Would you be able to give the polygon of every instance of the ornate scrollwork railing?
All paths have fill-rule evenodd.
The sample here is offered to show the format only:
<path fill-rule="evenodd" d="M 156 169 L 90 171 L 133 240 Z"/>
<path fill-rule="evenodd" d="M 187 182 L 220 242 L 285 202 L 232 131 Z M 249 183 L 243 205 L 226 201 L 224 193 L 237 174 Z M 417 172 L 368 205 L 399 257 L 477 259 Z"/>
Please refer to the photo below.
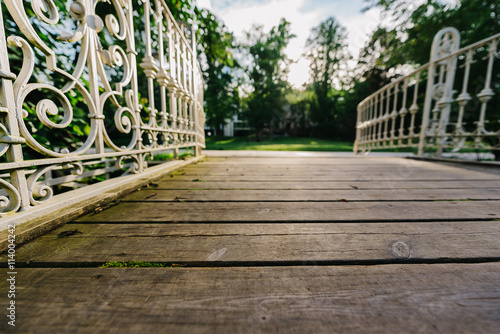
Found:
<path fill-rule="evenodd" d="M 0 216 L 28 209 L 51 199 L 52 195 L 63 187 L 81 187 L 83 179 L 93 178 L 98 180 L 130 173 L 138 173 L 147 168 L 147 161 L 154 152 L 193 148 L 196 155 L 204 146 L 203 78 L 196 56 L 193 31 L 189 41 L 170 13 L 164 0 L 80 0 L 64 2 L 49 0 L 3 0 L 0 18 Z"/>
<path fill-rule="evenodd" d="M 445 28 L 437 33 L 434 39 L 429 63 L 385 86 L 362 101 L 358 106 L 355 147 L 353 151 L 369 151 L 373 149 L 402 148 L 418 147 L 418 155 L 422 156 L 425 152 L 434 151 L 438 157 L 445 151 L 456 152 L 467 149 L 475 151 L 486 150 L 500 150 L 500 69 L 495 66 L 499 55 L 498 46 L 500 39 L 500 33 L 459 50 L 460 38 L 459 32 L 454 28 Z"/>

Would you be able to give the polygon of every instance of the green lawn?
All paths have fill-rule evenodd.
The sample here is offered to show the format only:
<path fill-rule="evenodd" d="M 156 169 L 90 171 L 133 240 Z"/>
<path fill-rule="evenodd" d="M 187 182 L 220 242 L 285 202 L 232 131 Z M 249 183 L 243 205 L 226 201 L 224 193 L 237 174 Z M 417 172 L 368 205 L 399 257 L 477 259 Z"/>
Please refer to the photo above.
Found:
<path fill-rule="evenodd" d="M 250 150 L 273 151 L 337 151 L 352 152 L 353 148 L 353 143 L 349 142 L 343 142 L 325 139 L 305 138 L 275 137 L 271 140 L 262 141 L 262 142 L 251 141 L 245 137 L 206 137 L 206 149 L 211 150 Z"/>

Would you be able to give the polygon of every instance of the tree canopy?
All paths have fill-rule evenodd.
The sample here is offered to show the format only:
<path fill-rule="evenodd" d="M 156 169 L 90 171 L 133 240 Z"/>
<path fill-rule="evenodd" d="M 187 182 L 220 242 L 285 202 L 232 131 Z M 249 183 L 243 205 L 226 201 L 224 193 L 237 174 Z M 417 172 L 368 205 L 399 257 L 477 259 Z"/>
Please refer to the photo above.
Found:
<path fill-rule="evenodd" d="M 347 73 L 347 60 L 351 59 L 347 50 L 346 35 L 346 29 L 338 23 L 335 18 L 330 17 L 314 28 L 306 43 L 306 48 L 308 48 L 306 55 L 310 62 L 310 72 L 313 90 L 315 94 L 310 105 L 311 121 L 316 122 L 321 135 L 338 136 L 338 131 L 340 130 L 337 126 L 340 116 L 340 109 L 337 104 L 341 94 L 338 93 L 346 83 Z M 333 89 L 336 84 L 337 89 Z"/>
<path fill-rule="evenodd" d="M 285 92 L 288 85 L 287 79 L 288 69 L 288 60 L 284 52 L 285 47 L 288 45 L 290 39 L 295 37 L 290 31 L 290 23 L 282 18 L 279 25 L 272 28 L 268 33 L 264 32 L 262 26 L 258 26 L 250 32 L 247 33 L 247 38 L 249 42 L 245 46 L 251 61 L 250 65 L 247 68 L 248 77 L 252 90 L 247 99 L 247 107 L 244 113 L 249 122 L 256 130 L 259 137 L 263 129 L 268 128 L 272 131 L 273 123 L 277 121 L 282 117 L 285 101 Z"/>

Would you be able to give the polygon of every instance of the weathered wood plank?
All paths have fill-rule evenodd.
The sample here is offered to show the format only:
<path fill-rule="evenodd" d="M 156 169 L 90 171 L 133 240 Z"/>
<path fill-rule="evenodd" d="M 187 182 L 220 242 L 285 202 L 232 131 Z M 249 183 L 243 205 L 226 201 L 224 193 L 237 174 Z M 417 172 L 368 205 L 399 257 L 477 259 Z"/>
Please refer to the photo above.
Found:
<path fill-rule="evenodd" d="M 347 177 L 350 179 L 383 180 L 387 179 L 430 180 L 442 179 L 447 180 L 456 178 L 474 180 L 488 179 L 499 180 L 500 174 L 492 173 L 488 170 L 484 171 L 477 171 L 458 168 L 447 167 L 441 168 L 419 168 L 411 167 L 379 168 L 369 167 L 370 172 L 368 174 L 365 166 L 346 166 L 342 168 L 334 165 L 327 168 L 319 168 L 315 166 L 305 166 L 297 169 L 297 166 L 290 168 L 279 168 L 267 166 L 264 168 L 256 168 L 253 166 L 237 165 L 233 167 L 229 166 L 221 166 L 214 169 L 209 166 L 194 166 L 182 169 L 173 173 L 176 179 L 191 179 L 200 177 L 204 179 L 217 179 L 238 180 L 243 176 L 249 180 L 256 180 L 274 177 L 278 180 L 287 178 L 313 180 L 323 179 L 327 180 L 344 179 Z"/>
<path fill-rule="evenodd" d="M 404 331 L 418 333 L 500 333 L 500 287 L 500 263 L 485 264 L 455 264 L 324 267 L 320 266 L 304 267 L 209 268 L 177 268 L 99 269 L 80 268 L 26 269 L 20 270 L 17 284 L 16 307 L 19 317 L 16 323 L 16 332 L 61 333 L 77 331 L 83 333 L 321 333 L 400 333 Z M 6 292 L 8 281 L 0 279 L 0 289 Z M 7 332 L 7 321 L 1 321 L 0 331 Z"/>
<path fill-rule="evenodd" d="M 175 201 L 217 201 L 224 202 L 247 201 L 326 201 L 393 201 L 426 200 L 430 201 L 437 200 L 466 200 L 471 199 L 494 200 L 500 200 L 500 189 L 493 188 L 483 189 L 455 189 L 452 191 L 440 189 L 423 189 L 357 190 L 353 189 L 345 190 L 209 190 L 205 191 L 197 190 L 168 190 L 152 188 L 148 188 L 131 194 L 123 199 L 123 201 L 143 201 L 152 202 Z"/>
<path fill-rule="evenodd" d="M 336 160 L 332 160 L 329 164 L 318 164 L 311 161 L 307 164 L 295 164 L 292 162 L 289 164 L 253 164 L 251 160 L 236 164 L 218 163 L 205 164 L 205 163 L 190 164 L 187 169 L 192 170 L 218 170 L 222 171 L 241 170 L 241 169 L 252 170 L 289 171 L 302 171 L 306 170 L 313 171 L 352 170 L 365 170 L 369 166 L 369 170 L 415 170 L 420 169 L 442 171 L 450 171 L 465 170 L 496 174 L 500 173 L 500 166 L 470 165 L 435 162 L 428 162 L 422 163 L 411 160 L 399 159 L 400 160 L 380 163 L 373 160 L 367 164 L 360 161 L 351 161 L 348 163 L 335 163 Z"/>
<path fill-rule="evenodd" d="M 109 221 L 118 222 L 168 222 L 173 221 L 210 222 L 219 221 L 223 222 L 242 221 L 374 221 L 446 220 L 483 219 L 500 218 L 500 203 L 496 201 L 437 201 L 435 202 L 289 202 L 268 202 L 256 203 L 252 202 L 224 203 L 216 203 L 164 202 L 160 203 L 142 202 L 123 202 L 99 213 L 85 216 L 75 221 L 82 222 L 105 222 Z"/>
<path fill-rule="evenodd" d="M 80 224 L 76 223 L 68 224 L 40 238 L 43 239 L 56 239 L 57 235 L 65 231 L 74 231 L 75 229 L 81 233 L 74 234 L 71 238 L 86 237 L 136 237 L 141 236 L 168 237 L 173 236 L 177 237 L 244 236 L 319 235 L 349 234 L 374 235 L 388 233 L 406 235 L 422 235 L 429 234 L 434 231 L 438 233 L 463 235 L 470 234 L 483 234 L 489 232 L 495 233 L 500 232 L 500 221 L 491 220 L 492 221 L 414 222 L 409 223 L 393 222 L 361 223 L 262 223 L 255 224 L 249 223 L 225 223 L 221 224 L 215 223 L 206 224 L 202 223 L 172 223 L 168 224 L 154 223 L 104 224 Z"/>
<path fill-rule="evenodd" d="M 199 174 L 166 176 L 163 180 L 186 181 L 202 180 L 213 182 L 241 181 L 248 182 L 274 182 L 278 181 L 287 182 L 329 182 L 336 181 L 340 182 L 348 180 L 359 181 L 382 181 L 386 182 L 403 181 L 423 181 L 427 182 L 438 181 L 487 181 L 493 181 L 500 182 L 500 177 L 494 178 L 490 175 L 486 174 L 476 175 L 460 175 L 444 173 L 421 172 L 417 172 L 409 174 L 377 173 L 372 173 L 368 174 L 364 172 L 357 173 L 351 172 L 333 173 L 329 175 L 310 175 L 306 173 L 294 175 L 271 175 L 258 173 L 251 175 L 245 173 L 230 175 Z"/>
<path fill-rule="evenodd" d="M 195 170 L 237 170 L 288 171 L 307 171 L 311 172 L 315 171 L 352 170 L 365 170 L 369 168 L 370 172 L 380 170 L 396 172 L 406 172 L 416 170 L 441 171 L 449 171 L 453 172 L 462 171 L 474 171 L 496 175 L 500 175 L 500 168 L 492 166 L 473 165 L 442 162 L 438 162 L 420 161 L 411 159 L 393 158 L 388 157 L 384 158 L 363 157 L 361 158 L 331 158 L 327 160 L 318 160 L 311 158 L 290 158 L 286 159 L 278 158 L 267 158 L 267 161 L 257 158 L 239 158 L 239 160 L 234 160 L 237 158 L 227 158 L 224 160 L 216 160 L 219 158 L 211 158 L 199 164 L 190 165 L 190 169 Z"/>
<path fill-rule="evenodd" d="M 142 261 L 151 262 L 198 262 L 209 261 L 240 262 L 329 261 L 364 261 L 417 260 L 491 258 L 500 258 L 500 222 L 458 222 L 371 224 L 260 224 L 226 224 L 186 225 L 136 224 L 127 227 L 122 224 L 102 226 L 68 225 L 17 250 L 16 259 L 20 262 L 30 261 L 34 266 L 38 262 L 63 263 L 76 262 Z M 60 232 L 77 231 L 73 236 L 60 238 Z M 1 256 L 0 262 L 7 262 L 7 256 Z"/>
<path fill-rule="evenodd" d="M 154 187 L 160 189 L 240 189 L 305 189 L 327 190 L 332 189 L 430 189 L 469 189 L 500 188 L 500 180 L 463 181 L 458 179 L 450 181 L 442 181 L 438 180 L 430 181 L 411 181 L 401 180 L 369 181 L 347 180 L 341 181 L 326 181 L 322 182 L 318 181 L 305 181 L 301 182 L 297 181 L 277 181 L 269 180 L 268 182 L 246 181 L 242 180 L 238 181 L 227 181 L 223 180 L 219 181 L 192 181 L 197 179 L 186 181 L 176 181 L 168 177 L 163 180 L 156 183 Z"/>
<path fill-rule="evenodd" d="M 398 165 L 429 166 L 435 163 L 432 162 L 415 160 L 396 157 L 363 157 L 349 157 L 345 158 L 341 157 L 329 157 L 325 158 L 311 157 L 236 157 L 218 158 L 220 157 L 209 157 L 203 160 L 200 164 L 207 165 L 232 165 L 236 164 L 259 165 L 334 165 L 332 164 L 341 165 L 371 165 L 375 164 L 384 165 Z"/>

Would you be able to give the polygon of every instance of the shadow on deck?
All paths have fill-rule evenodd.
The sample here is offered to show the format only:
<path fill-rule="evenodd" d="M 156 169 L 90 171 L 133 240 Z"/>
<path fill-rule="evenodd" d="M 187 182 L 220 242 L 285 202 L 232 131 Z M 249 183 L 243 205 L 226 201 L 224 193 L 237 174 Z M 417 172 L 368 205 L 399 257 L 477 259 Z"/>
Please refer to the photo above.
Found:
<path fill-rule="evenodd" d="M 500 169 L 430 162 L 383 156 L 358 157 L 321 154 L 266 154 L 258 156 L 213 156 L 165 175 L 161 180 L 127 196 L 114 205 L 79 218 L 17 249 L 18 270 L 16 286 L 17 332 L 77 332 L 102 333 L 135 332 L 158 333 L 293 333 L 372 332 L 388 333 L 411 332 L 500 332 L 500 202 Z M 1 291 L 7 291 L 7 281 L 2 279 Z M 5 318 L 0 325 L 3 333 L 7 326 Z"/>

